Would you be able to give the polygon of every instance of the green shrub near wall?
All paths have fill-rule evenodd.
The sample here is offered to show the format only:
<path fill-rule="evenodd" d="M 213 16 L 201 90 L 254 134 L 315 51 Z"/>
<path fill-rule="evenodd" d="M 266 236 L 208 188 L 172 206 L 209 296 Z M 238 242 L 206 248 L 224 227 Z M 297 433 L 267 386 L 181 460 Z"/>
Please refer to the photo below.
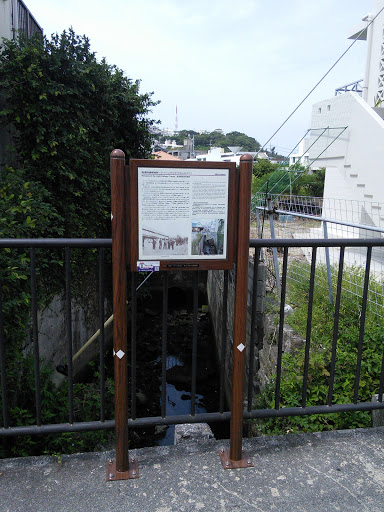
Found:
<path fill-rule="evenodd" d="M 362 300 L 361 298 L 364 278 L 362 270 L 358 268 L 344 269 L 338 334 L 333 397 L 333 403 L 353 403 Z M 316 270 L 309 366 L 307 406 L 323 405 L 327 403 L 330 378 L 331 351 L 333 335 L 334 317 L 334 307 L 329 303 L 327 286 L 326 269 L 319 265 Z M 371 279 L 368 306 L 364 334 L 364 339 L 358 402 L 371 401 L 372 395 L 378 392 L 384 341 L 384 330 L 382 318 L 377 314 L 384 311 L 383 297 L 378 294 L 383 285 Z M 307 416 L 285 417 L 254 422 L 255 430 L 262 434 L 278 434 L 301 431 L 309 432 L 350 428 L 367 427 L 371 426 L 371 415 L 368 411 Z M 294 306 L 294 314 L 285 320 L 305 338 L 307 321 L 309 289 L 309 265 L 295 262 L 295 280 L 288 278 L 288 292 L 287 301 Z M 301 350 L 283 355 L 280 404 L 281 407 L 301 407 L 304 366 L 304 346 Z M 257 400 L 256 408 L 274 408 L 276 375 L 272 377 L 272 381 Z M 297 281 L 298 274 L 304 277 L 301 281 Z M 333 269 L 333 276 L 337 276 L 337 269 Z"/>
<path fill-rule="evenodd" d="M 13 166 L 7 165 L 0 172 L 0 238 L 78 237 L 93 238 L 111 237 L 109 155 L 114 148 L 122 149 L 127 157 L 146 158 L 151 154 L 150 126 L 154 123 L 148 116 L 153 105 L 152 93 L 140 93 L 138 80 L 131 80 L 117 67 L 96 59 L 87 37 L 77 35 L 71 29 L 59 35 L 18 41 L 3 40 L 0 44 L 0 93 L 3 99 L 0 114 L 0 124 L 11 128 L 12 138 Z M 0 249 L 0 277 L 2 285 L 4 335 L 6 346 L 8 393 L 12 425 L 35 424 L 33 362 L 23 352 L 30 327 L 30 256 L 28 250 Z M 76 451 L 90 449 L 104 436 L 103 432 L 17 439 L 12 446 L 6 441 L 0 448 L 3 456 L 39 453 L 43 451 Z M 47 305 L 54 294 L 63 292 L 63 256 L 61 251 L 36 250 L 38 273 L 38 301 L 40 306 Z M 42 364 L 43 423 L 68 421 L 65 390 L 51 391 L 47 368 Z M 92 385 L 75 384 L 75 406 L 82 410 L 76 421 L 97 420 L 98 390 Z M 73 294 L 82 289 L 81 279 L 84 274 L 93 272 L 96 256 L 94 251 L 72 250 Z M 111 396 L 107 404 L 114 404 Z"/>

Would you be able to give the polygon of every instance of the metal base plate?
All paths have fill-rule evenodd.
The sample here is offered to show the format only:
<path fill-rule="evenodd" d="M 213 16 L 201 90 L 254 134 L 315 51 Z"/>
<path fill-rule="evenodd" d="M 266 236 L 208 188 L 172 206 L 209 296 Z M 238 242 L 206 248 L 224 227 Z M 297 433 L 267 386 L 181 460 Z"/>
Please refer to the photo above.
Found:
<path fill-rule="evenodd" d="M 116 462 L 115 460 L 107 462 L 107 481 L 123 480 L 139 478 L 138 460 L 136 456 L 131 458 L 129 458 L 128 471 L 122 472 L 116 470 Z"/>
<path fill-rule="evenodd" d="M 219 453 L 222 465 L 223 465 L 224 469 L 250 468 L 255 467 L 250 457 L 246 451 L 242 451 L 241 460 L 235 461 L 230 459 L 230 449 L 225 450 L 221 449 Z"/>

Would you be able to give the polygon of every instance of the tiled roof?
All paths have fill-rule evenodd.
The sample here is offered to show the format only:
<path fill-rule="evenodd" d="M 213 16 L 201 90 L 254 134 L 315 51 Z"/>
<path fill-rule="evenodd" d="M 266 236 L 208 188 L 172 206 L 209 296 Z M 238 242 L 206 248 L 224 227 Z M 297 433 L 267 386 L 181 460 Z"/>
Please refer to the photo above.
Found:
<path fill-rule="evenodd" d="M 164 151 L 157 151 L 152 154 L 155 156 L 155 159 L 168 160 L 183 160 Z"/>

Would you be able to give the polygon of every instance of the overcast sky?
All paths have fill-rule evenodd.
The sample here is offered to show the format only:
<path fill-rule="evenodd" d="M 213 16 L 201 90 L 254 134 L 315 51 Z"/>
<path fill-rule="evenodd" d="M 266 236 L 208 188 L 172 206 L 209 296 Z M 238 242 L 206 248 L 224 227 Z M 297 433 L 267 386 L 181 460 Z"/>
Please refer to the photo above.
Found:
<path fill-rule="evenodd" d="M 255 137 L 262 145 L 349 45 L 348 33 L 373 7 L 373 0 L 176 0 L 66 0 L 61 2 L 49 0 L 24 0 L 46 35 L 73 27 L 76 33 L 87 35 L 97 56 L 123 69 L 128 77 L 142 80 L 141 92 L 154 92 L 154 99 L 162 102 L 154 109 L 153 117 L 160 120 L 164 128 L 174 128 L 176 104 L 178 109 L 178 129 L 239 131 Z M 358 41 L 338 65 L 274 139 L 271 144 L 285 154 L 296 144 L 310 125 L 311 105 L 317 101 L 333 96 L 335 88 L 364 77 L 366 42 Z"/>

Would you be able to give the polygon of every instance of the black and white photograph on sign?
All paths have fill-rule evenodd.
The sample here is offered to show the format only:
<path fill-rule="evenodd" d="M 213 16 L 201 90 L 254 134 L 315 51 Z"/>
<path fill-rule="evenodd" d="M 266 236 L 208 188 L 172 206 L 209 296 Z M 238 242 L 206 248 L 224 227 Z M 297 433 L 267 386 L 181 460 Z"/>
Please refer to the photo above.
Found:
<path fill-rule="evenodd" d="M 197 219 L 192 221 L 192 255 L 207 256 L 222 255 L 224 251 L 224 231 L 225 219 Z"/>
<path fill-rule="evenodd" d="M 143 224 L 141 231 L 141 236 L 140 259 L 149 257 L 166 258 L 171 258 L 175 256 L 187 255 L 189 239 L 188 234 L 188 226 L 186 222 L 177 222 L 154 221 Z"/>

